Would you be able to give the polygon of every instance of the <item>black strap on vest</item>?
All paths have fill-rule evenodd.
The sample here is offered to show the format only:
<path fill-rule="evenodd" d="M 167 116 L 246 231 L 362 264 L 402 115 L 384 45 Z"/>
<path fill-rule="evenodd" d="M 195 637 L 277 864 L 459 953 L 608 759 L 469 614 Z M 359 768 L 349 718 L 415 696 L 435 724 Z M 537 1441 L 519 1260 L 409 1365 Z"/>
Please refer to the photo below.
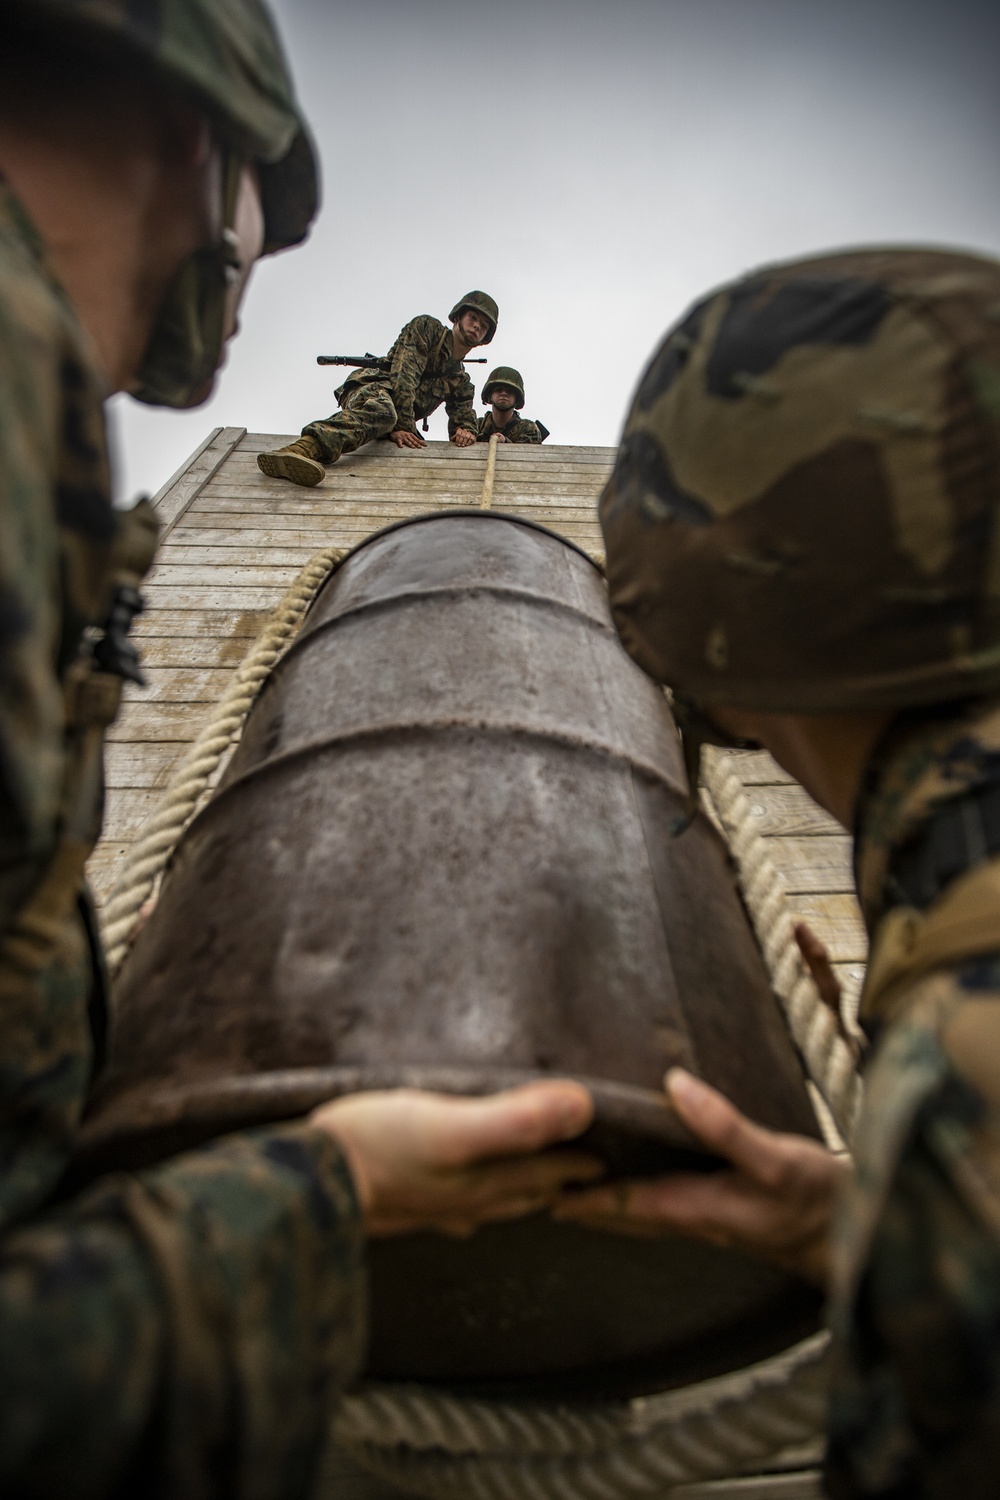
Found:
<path fill-rule="evenodd" d="M 1000 852 L 1000 783 L 992 782 L 974 788 L 941 806 L 930 819 L 892 858 L 886 885 L 887 892 L 894 903 L 904 903 L 922 910 L 930 905 L 947 885 L 959 876 Z"/>

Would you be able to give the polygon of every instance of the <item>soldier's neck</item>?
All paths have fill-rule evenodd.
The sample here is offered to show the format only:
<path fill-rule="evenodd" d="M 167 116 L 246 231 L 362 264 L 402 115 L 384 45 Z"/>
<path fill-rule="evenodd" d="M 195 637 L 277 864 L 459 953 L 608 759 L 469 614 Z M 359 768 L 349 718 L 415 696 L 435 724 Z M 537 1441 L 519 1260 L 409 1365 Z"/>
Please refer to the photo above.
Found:
<path fill-rule="evenodd" d="M 491 410 L 493 424 L 496 429 L 502 430 L 508 425 L 513 418 L 514 414 L 514 408 L 501 413 L 494 406 Z"/>
<path fill-rule="evenodd" d="M 107 121 L 71 129 L 56 120 L 48 130 L 0 113 L 0 166 L 45 243 L 51 264 L 93 343 L 110 393 L 127 388 L 135 379 L 166 289 L 188 255 L 205 241 L 210 198 L 196 181 L 207 169 L 193 140 L 173 151 L 165 150 L 161 132 L 147 128 L 111 131 Z"/>

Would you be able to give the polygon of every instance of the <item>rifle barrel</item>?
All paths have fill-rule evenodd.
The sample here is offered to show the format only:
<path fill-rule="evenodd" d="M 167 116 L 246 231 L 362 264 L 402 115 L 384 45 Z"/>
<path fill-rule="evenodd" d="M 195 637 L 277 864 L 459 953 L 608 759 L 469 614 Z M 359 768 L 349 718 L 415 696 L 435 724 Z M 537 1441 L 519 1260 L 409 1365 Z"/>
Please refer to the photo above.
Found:
<path fill-rule="evenodd" d="M 318 355 L 317 364 L 323 366 L 342 366 L 374 368 L 387 366 L 388 362 L 384 357 L 378 357 L 370 355 L 358 356 Z M 488 363 L 487 357 L 465 359 L 461 362 L 465 364 L 473 363 L 484 364 Z"/>
<path fill-rule="evenodd" d="M 362 367 L 374 367 L 381 362 L 378 357 L 369 355 L 358 356 L 321 355 L 317 357 L 317 364 L 324 365 Z"/>

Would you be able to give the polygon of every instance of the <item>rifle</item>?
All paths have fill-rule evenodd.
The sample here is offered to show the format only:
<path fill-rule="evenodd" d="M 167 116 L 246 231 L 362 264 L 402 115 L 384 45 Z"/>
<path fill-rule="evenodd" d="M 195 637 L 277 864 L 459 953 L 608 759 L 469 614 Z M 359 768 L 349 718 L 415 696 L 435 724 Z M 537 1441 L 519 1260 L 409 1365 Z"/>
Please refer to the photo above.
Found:
<path fill-rule="evenodd" d="M 391 370 L 391 362 L 386 358 L 367 353 L 363 356 L 317 355 L 317 364 L 325 366 L 331 365 L 370 369 L 378 369 L 387 373 Z M 488 363 L 488 359 L 484 357 L 463 360 L 462 363 Z"/>

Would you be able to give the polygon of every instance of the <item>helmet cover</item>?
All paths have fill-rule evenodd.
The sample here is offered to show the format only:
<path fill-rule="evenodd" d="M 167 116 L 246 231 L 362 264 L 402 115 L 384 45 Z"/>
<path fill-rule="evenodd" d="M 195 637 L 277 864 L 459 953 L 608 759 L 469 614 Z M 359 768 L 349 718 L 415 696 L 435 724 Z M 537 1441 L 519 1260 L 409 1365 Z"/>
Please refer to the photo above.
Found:
<path fill-rule="evenodd" d="M 482 341 L 483 346 L 492 342 L 498 322 L 498 306 L 494 299 L 482 291 L 474 290 L 469 293 L 454 306 L 449 315 L 449 320 L 454 323 L 464 310 L 471 308 L 486 316 L 490 323 L 489 331 Z"/>
<path fill-rule="evenodd" d="M 665 338 L 639 382 L 614 470 L 600 500 L 612 612 L 626 648 L 648 672 L 694 702 L 781 712 L 826 712 L 927 704 L 1000 690 L 1000 262 L 960 252 L 893 248 L 851 251 L 767 268 L 705 297 Z"/>
<path fill-rule="evenodd" d="M 525 395 L 523 381 L 519 371 L 512 367 L 500 366 L 491 371 L 482 390 L 482 399 L 484 403 L 490 403 L 493 389 L 497 385 L 505 386 L 514 391 L 516 396 L 515 409 L 519 410 L 525 405 Z"/>

